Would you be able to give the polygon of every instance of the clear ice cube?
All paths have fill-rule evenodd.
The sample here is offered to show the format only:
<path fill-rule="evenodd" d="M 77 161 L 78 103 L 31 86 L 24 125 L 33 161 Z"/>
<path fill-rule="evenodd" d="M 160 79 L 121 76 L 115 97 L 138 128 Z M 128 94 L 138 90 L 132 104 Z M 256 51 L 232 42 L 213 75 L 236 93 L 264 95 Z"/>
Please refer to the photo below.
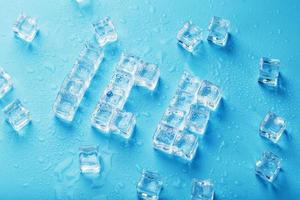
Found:
<path fill-rule="evenodd" d="M 196 94 L 200 86 L 200 80 L 199 80 L 194 76 L 187 72 L 184 72 L 180 80 L 179 85 L 178 84 L 179 89 L 192 94 Z"/>
<path fill-rule="evenodd" d="M 197 134 L 202 135 L 204 134 L 209 120 L 210 115 L 210 111 L 207 107 L 202 104 L 198 103 L 192 105 L 186 119 L 186 123 L 185 128 L 190 131 Z"/>
<path fill-rule="evenodd" d="M 120 110 L 116 110 L 116 112 L 112 120 L 111 125 L 111 130 L 116 134 L 124 138 L 128 139 L 132 136 L 136 123 L 136 119 L 133 113 L 127 112 Z"/>
<path fill-rule="evenodd" d="M 125 55 L 127 54 L 122 53 L 120 60 L 117 67 L 118 70 L 122 70 L 133 75 L 135 74 L 137 69 L 142 65 L 144 64 L 142 60 L 138 57 L 130 55 Z"/>
<path fill-rule="evenodd" d="M 134 83 L 134 79 L 133 75 L 130 74 L 124 71 L 117 70 L 113 75 L 111 80 L 111 84 L 112 84 L 117 87 L 121 88 L 129 94 L 132 88 Z"/>
<path fill-rule="evenodd" d="M 209 180 L 205 180 L 193 179 L 192 184 L 191 200 L 213 200 L 214 198 L 214 194 L 213 183 Z"/>
<path fill-rule="evenodd" d="M 275 59 L 267 58 L 264 57 L 260 59 L 260 63 L 259 76 L 258 80 L 259 82 L 268 86 L 276 87 L 278 84 L 279 73 L 280 61 L 277 59 Z"/>
<path fill-rule="evenodd" d="M 126 102 L 128 95 L 128 93 L 121 88 L 115 86 L 111 84 L 109 84 L 105 90 L 103 96 L 102 94 L 101 101 L 102 101 L 106 103 L 111 105 L 114 108 L 123 109 L 124 106 Z"/>
<path fill-rule="evenodd" d="M 115 109 L 111 106 L 108 104 L 101 102 L 99 102 L 96 107 L 96 108 L 93 113 L 92 116 L 91 122 L 93 127 L 99 130 L 104 133 L 108 133 L 110 130 L 110 124 L 113 116 L 115 112 Z"/>
<path fill-rule="evenodd" d="M 195 102 L 196 98 L 195 99 L 195 94 L 193 94 L 183 91 L 177 91 L 175 95 L 172 99 L 170 104 L 171 106 L 183 111 L 188 112 L 190 108 L 191 105 Z"/>
<path fill-rule="evenodd" d="M 35 37 L 38 31 L 37 23 L 36 19 L 31 17 L 24 14 L 21 14 L 17 19 L 16 23 L 13 26 L 13 31 L 16 37 L 17 37 L 27 42 L 32 42 L 32 41 Z"/>
<path fill-rule="evenodd" d="M 4 97 L 13 87 L 13 84 L 11 76 L 6 72 L 5 71 L 4 69 L 0 67 L 0 99 Z"/>
<path fill-rule="evenodd" d="M 185 49 L 190 52 L 193 52 L 202 40 L 203 31 L 197 26 L 196 26 L 190 21 L 188 22 L 186 22 L 182 28 L 179 31 L 177 35 L 177 40 L 179 45 L 180 45 Z"/>
<path fill-rule="evenodd" d="M 274 143 L 277 143 L 281 136 L 284 131 L 285 131 L 286 127 L 286 123 L 284 119 L 278 116 L 274 113 L 269 111 L 261 123 L 259 128 L 259 132 L 261 136 L 266 138 Z"/>
<path fill-rule="evenodd" d="M 6 117 L 7 122 L 10 124 L 15 131 L 19 131 L 25 126 L 30 123 L 31 119 L 30 114 L 28 109 L 23 106 L 19 99 L 16 99 L 5 107 L 3 110 L 4 113 Z"/>
<path fill-rule="evenodd" d="M 184 120 L 186 113 L 187 112 L 182 111 L 172 107 L 168 107 L 163 116 L 161 120 L 161 123 L 165 124 L 171 127 L 176 128 L 180 130 L 183 129 L 184 124 Z"/>
<path fill-rule="evenodd" d="M 93 24 L 93 25 L 99 45 L 103 47 L 104 46 L 109 43 L 116 41 L 118 38 L 118 36 L 114 26 L 110 18 L 108 17 L 106 17 L 102 20 L 98 21 L 98 22 Z"/>
<path fill-rule="evenodd" d="M 216 85 L 208 81 L 204 80 L 205 81 L 202 81 L 200 88 L 198 92 L 198 101 L 208 107 L 212 110 L 215 110 L 219 104 L 220 101 L 222 97 L 222 94 L 220 88 Z"/>
<path fill-rule="evenodd" d="M 74 117 L 79 105 L 79 101 L 77 97 L 69 93 L 59 93 L 57 96 L 53 106 L 53 110 L 55 114 L 55 116 L 67 122 L 71 122 L 74 118 Z"/>
<path fill-rule="evenodd" d="M 211 20 L 208 28 L 209 32 L 207 39 L 213 43 L 219 46 L 226 46 L 228 40 L 229 32 L 229 27 L 230 23 L 228 20 L 218 17 L 214 16 Z"/>
<path fill-rule="evenodd" d="M 177 129 L 163 124 L 159 124 L 153 136 L 152 142 L 155 149 L 159 150 L 166 153 L 171 154 L 172 152 L 172 147 L 174 143 L 176 135 L 178 132 L 178 130 Z"/>
<path fill-rule="evenodd" d="M 139 65 L 135 74 L 135 84 L 146 88 L 150 90 L 154 90 L 156 88 L 160 75 L 160 71 L 156 64 L 144 63 L 143 65 Z"/>
<path fill-rule="evenodd" d="M 98 152 L 98 146 L 81 146 L 79 149 L 79 160 L 80 172 L 85 175 L 97 175 L 100 173 L 101 169 Z"/>
<path fill-rule="evenodd" d="M 263 179 L 269 182 L 273 182 L 278 175 L 280 171 L 281 167 L 281 158 L 278 157 L 278 156 L 271 152 L 264 152 L 259 160 L 256 161 L 256 165 L 255 170 L 257 175 Z"/>
<path fill-rule="evenodd" d="M 94 71 L 96 72 L 98 68 L 104 57 L 104 54 L 102 49 L 100 46 L 96 46 L 99 44 L 95 44 L 92 40 L 88 42 L 87 42 L 84 48 L 83 49 L 80 53 L 79 60 L 81 60 L 92 65 L 94 67 Z"/>
<path fill-rule="evenodd" d="M 139 198 L 145 200 L 158 200 L 159 198 L 160 193 L 162 189 L 163 183 L 159 174 L 158 173 L 145 170 L 143 170 L 142 175 L 140 179 L 137 184 L 137 193 Z"/>
<path fill-rule="evenodd" d="M 176 136 L 175 143 L 174 141 L 173 148 L 173 154 L 183 159 L 188 161 L 192 161 L 195 156 L 196 152 L 198 148 L 198 138 L 193 134 L 191 134 L 179 132 Z"/>

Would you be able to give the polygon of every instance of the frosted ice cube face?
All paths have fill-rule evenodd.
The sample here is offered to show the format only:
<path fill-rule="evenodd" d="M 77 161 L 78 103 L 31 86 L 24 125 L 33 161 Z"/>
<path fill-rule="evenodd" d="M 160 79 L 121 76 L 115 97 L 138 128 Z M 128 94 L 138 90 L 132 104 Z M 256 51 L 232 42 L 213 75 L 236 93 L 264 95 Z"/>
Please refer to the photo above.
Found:
<path fill-rule="evenodd" d="M 214 16 L 211 20 L 209 26 L 208 30 L 209 30 L 208 38 L 207 39 L 211 42 L 219 46 L 223 46 L 222 47 L 226 46 L 228 39 L 229 31 L 229 27 L 230 23 L 228 20 L 218 17 Z"/>
<path fill-rule="evenodd" d="M 94 71 L 98 71 L 97 70 L 104 57 L 104 54 L 102 48 L 99 47 L 101 46 L 98 46 L 91 41 L 89 41 L 85 46 L 81 52 L 80 51 L 80 55 L 79 60 L 81 60 L 87 63 L 89 63 L 93 66 L 94 70 Z"/>
<path fill-rule="evenodd" d="M 173 127 L 179 129 L 179 130 L 182 129 L 184 124 L 183 125 L 185 115 L 186 113 L 177 109 L 172 107 L 168 107 L 162 118 L 161 123 L 163 123 L 171 127 Z"/>
<path fill-rule="evenodd" d="M 101 102 L 99 102 L 95 110 L 92 115 L 92 126 L 97 129 L 104 133 L 108 133 L 110 129 L 110 123 L 112 118 L 114 114 L 114 109 L 108 104 Z"/>
<path fill-rule="evenodd" d="M 60 93 L 58 94 L 53 106 L 53 110 L 55 114 L 55 116 L 67 122 L 69 122 L 73 121 L 74 117 L 79 105 L 79 102 L 77 97 L 69 93 Z"/>
<path fill-rule="evenodd" d="M 106 102 L 104 103 L 110 104 L 113 108 L 117 108 L 122 109 L 124 106 L 126 102 L 128 95 L 124 90 L 118 87 L 113 86 L 115 85 L 110 84 L 106 89 L 102 97 L 101 96 L 101 101 Z"/>
<path fill-rule="evenodd" d="M 212 110 L 215 110 L 217 107 L 222 97 L 221 91 L 219 87 L 208 81 L 204 80 L 202 83 L 198 92 L 198 101 L 208 107 Z"/>
<path fill-rule="evenodd" d="M 255 170 L 257 175 L 263 179 L 269 182 L 273 182 L 277 176 L 280 171 L 281 167 L 281 159 L 276 155 L 271 152 L 264 152 L 262 155 L 261 159 L 256 162 L 256 166 Z"/>
<path fill-rule="evenodd" d="M 29 110 L 23 106 L 20 100 L 16 99 L 16 100 L 6 106 L 3 110 L 4 113 L 6 117 L 7 122 L 10 124 L 15 131 L 19 131 L 31 121 Z"/>
<path fill-rule="evenodd" d="M 180 90 L 182 90 L 189 93 L 194 94 L 197 92 L 200 86 L 200 80 L 199 80 L 193 76 L 189 73 L 188 72 L 184 72 L 180 80 L 179 85 Z"/>
<path fill-rule="evenodd" d="M 170 104 L 171 106 L 176 108 L 180 110 L 188 112 L 190 108 L 191 104 L 193 104 L 195 101 L 195 94 L 193 94 L 183 91 L 177 91 L 177 92 L 173 98 L 172 99 Z"/>
<path fill-rule="evenodd" d="M 212 182 L 209 180 L 205 180 L 193 179 L 192 184 L 191 200 L 213 200 L 214 196 L 214 191 Z"/>
<path fill-rule="evenodd" d="M 271 141 L 271 142 L 276 143 L 278 142 L 283 132 L 285 131 L 286 127 L 286 123 L 284 119 L 276 115 L 275 113 L 269 112 L 265 117 L 261 123 L 259 128 L 259 132 L 261 136 L 266 138 Z"/>
<path fill-rule="evenodd" d="M 156 87 L 160 76 L 160 71 L 158 67 L 154 64 L 146 63 L 143 65 L 139 65 L 139 67 L 137 69 L 135 76 L 135 84 L 153 91 Z"/>
<path fill-rule="evenodd" d="M 180 133 L 176 135 L 176 138 L 173 147 L 173 153 L 177 156 L 183 159 L 188 161 L 192 161 L 195 156 L 198 146 L 198 139 L 195 135 L 191 134 L 188 134 L 180 132 Z"/>
<path fill-rule="evenodd" d="M 166 125 L 160 124 L 159 124 L 153 136 L 153 138 L 152 140 L 154 148 L 163 152 L 165 152 L 169 154 L 172 152 L 172 147 L 175 140 L 176 135 L 178 131 L 176 129 Z"/>
<path fill-rule="evenodd" d="M 192 105 L 188 115 L 187 114 L 186 122 L 186 126 L 185 128 L 194 133 L 202 135 L 204 134 L 208 123 L 210 114 L 210 110 L 208 108 L 201 104 L 197 103 Z"/>
<path fill-rule="evenodd" d="M 133 75 L 130 74 L 124 71 L 117 70 L 114 74 L 112 78 L 111 83 L 112 84 L 117 87 L 119 87 L 121 88 L 129 94 L 134 83 L 134 80 Z"/>
<path fill-rule="evenodd" d="M 36 19 L 33 18 L 29 16 L 22 14 L 18 17 L 18 18 L 16 22 L 13 27 L 13 31 L 16 37 L 17 37 L 27 42 L 32 42 L 32 41 L 35 37 L 38 31 L 38 29 Z"/>
<path fill-rule="evenodd" d="M 179 31 L 177 35 L 178 44 L 188 51 L 191 52 L 193 52 L 202 40 L 202 36 L 203 34 L 202 30 L 198 27 L 192 24 L 192 22 L 188 21 L 190 22 L 186 22 L 182 28 Z"/>
<path fill-rule="evenodd" d="M 137 184 L 137 192 L 138 196 L 140 199 L 149 200 L 158 200 L 159 198 L 160 193 L 162 189 L 163 183 L 161 179 L 159 174 L 154 172 L 146 171 L 148 170 L 143 170 L 142 175 L 138 183 Z"/>
<path fill-rule="evenodd" d="M 264 57 L 260 59 L 260 63 L 259 76 L 258 80 L 259 82 L 268 86 L 276 87 L 278 85 L 278 81 L 279 73 L 280 61 L 277 59 L 275 59 L 267 58 Z"/>
<path fill-rule="evenodd" d="M 96 37 L 100 46 L 102 47 L 109 43 L 116 41 L 118 37 L 114 26 L 110 18 L 108 17 L 106 17 L 102 20 L 98 21 L 98 22 L 93 24 L 94 29 L 96 34 Z"/>
<path fill-rule="evenodd" d="M 98 175 L 101 169 L 98 152 L 98 146 L 83 146 L 79 148 L 79 164 L 81 173 L 87 175 Z"/>
<path fill-rule="evenodd" d="M 143 61 L 139 58 L 135 56 L 127 55 L 123 53 L 121 56 L 121 58 L 118 64 L 118 70 L 122 70 L 133 75 L 134 75 L 137 69 L 142 65 L 143 65 Z"/>
<path fill-rule="evenodd" d="M 0 99 L 4 97 L 13 87 L 13 84 L 11 76 L 7 73 L 6 73 L 4 69 L 0 67 Z"/>
<path fill-rule="evenodd" d="M 131 137 L 135 127 L 136 123 L 136 119 L 133 113 L 127 112 L 121 110 L 117 110 L 112 120 L 111 126 L 111 130 L 115 132 L 114 133 L 124 138 L 128 139 Z"/>

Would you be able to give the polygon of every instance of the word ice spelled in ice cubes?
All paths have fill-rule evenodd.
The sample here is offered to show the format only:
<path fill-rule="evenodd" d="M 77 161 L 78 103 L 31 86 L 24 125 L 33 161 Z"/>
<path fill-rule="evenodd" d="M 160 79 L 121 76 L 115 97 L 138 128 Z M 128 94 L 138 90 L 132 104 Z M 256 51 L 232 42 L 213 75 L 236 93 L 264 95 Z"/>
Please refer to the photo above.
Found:
<path fill-rule="evenodd" d="M 229 27 L 230 23 L 228 20 L 218 17 L 214 16 L 211 20 L 209 24 L 208 30 L 209 32 L 207 39 L 211 42 L 219 46 L 223 46 L 222 47 L 226 46 L 228 40 L 229 32 Z"/>
<path fill-rule="evenodd" d="M 257 160 L 255 170 L 257 175 L 263 179 L 269 182 L 273 182 L 278 175 L 280 171 L 281 167 L 281 158 L 278 157 L 278 156 L 271 152 L 264 152 L 259 160 Z"/>
<path fill-rule="evenodd" d="M 18 98 L 11 103 L 6 106 L 3 110 L 4 113 L 6 117 L 7 122 L 10 124 L 15 131 L 19 131 L 28 124 L 30 123 L 31 119 L 29 111 L 26 107 L 25 108 Z"/>
<path fill-rule="evenodd" d="M 56 116 L 64 121 L 69 122 L 73 121 L 75 115 L 77 111 L 83 97 L 90 84 L 90 83 L 98 69 L 100 64 L 103 60 L 104 54 L 101 47 L 98 44 L 94 37 L 89 41 L 88 41 L 83 49 L 80 53 L 79 58 L 75 63 L 70 73 L 66 77 L 59 91 L 53 106 L 53 110 Z"/>
<path fill-rule="evenodd" d="M 193 179 L 192 184 L 191 200 L 213 200 L 214 196 L 214 191 L 212 182 L 209 180 L 205 180 Z"/>
<path fill-rule="evenodd" d="M 79 148 L 79 162 L 80 172 L 85 175 L 97 175 L 100 173 L 101 169 L 101 167 L 99 159 L 100 159 L 98 153 L 98 146 L 83 146 Z"/>
<path fill-rule="evenodd" d="M 16 37 L 17 37 L 25 41 L 30 43 L 35 37 L 38 31 L 38 28 L 36 19 L 31 17 L 24 14 L 21 14 L 17 19 L 17 20 L 13 26 L 13 31 Z"/>
<path fill-rule="evenodd" d="M 258 82 L 263 84 L 267 86 L 276 87 L 278 84 L 279 74 L 280 60 L 263 57 L 263 58 L 260 59 L 259 75 Z"/>
<path fill-rule="evenodd" d="M 13 82 L 11 77 L 7 72 L 6 73 L 4 69 L 0 67 L 0 99 L 4 97 L 13 87 Z"/>
<path fill-rule="evenodd" d="M 188 51 L 192 53 L 197 47 L 201 42 L 203 37 L 203 32 L 199 27 L 195 25 L 190 21 L 189 21 L 184 24 L 184 25 L 179 31 L 177 35 L 177 38 L 178 44 Z"/>
<path fill-rule="evenodd" d="M 264 119 L 262 121 L 259 128 L 259 132 L 262 137 L 266 138 L 271 141 L 271 142 L 276 143 L 278 142 L 281 136 L 284 132 L 286 128 L 286 123 L 284 119 L 278 116 L 274 113 L 272 112 L 268 112 Z"/>
<path fill-rule="evenodd" d="M 105 18 L 93 24 L 94 29 L 96 34 L 96 37 L 100 46 L 102 47 L 109 43 L 111 43 L 117 41 L 118 37 L 116 30 L 110 18 L 111 17 L 105 17 Z"/>
<path fill-rule="evenodd" d="M 140 179 L 137 184 L 137 194 L 139 198 L 139 199 L 148 200 L 158 200 L 159 198 L 159 196 L 163 186 L 163 183 L 159 174 L 158 173 L 145 170 L 143 170 L 142 175 Z"/>

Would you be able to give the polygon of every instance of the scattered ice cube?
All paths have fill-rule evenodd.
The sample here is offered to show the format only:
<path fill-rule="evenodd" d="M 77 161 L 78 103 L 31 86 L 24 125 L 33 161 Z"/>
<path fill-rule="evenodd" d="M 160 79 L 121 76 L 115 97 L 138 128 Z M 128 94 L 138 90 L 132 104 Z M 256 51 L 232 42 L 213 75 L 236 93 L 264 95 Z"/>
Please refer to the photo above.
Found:
<path fill-rule="evenodd" d="M 266 58 L 264 57 L 260 59 L 260 63 L 259 76 L 258 80 L 259 82 L 268 86 L 272 86 L 275 87 L 278 85 L 279 71 L 280 64 L 280 60 L 276 59 Z"/>
<path fill-rule="evenodd" d="M 181 77 L 178 87 L 179 87 L 179 89 L 189 93 L 194 94 L 198 91 L 201 82 L 196 77 L 185 71 Z"/>
<path fill-rule="evenodd" d="M 209 26 L 209 34 L 207 39 L 213 43 L 219 46 L 223 46 L 222 47 L 226 46 L 229 34 L 229 27 L 230 23 L 228 20 L 224 19 L 214 16 L 211 20 Z"/>
<path fill-rule="evenodd" d="M 180 110 L 188 112 L 190 108 L 191 104 L 193 104 L 195 102 L 196 98 L 195 99 L 195 94 L 193 94 L 183 91 L 177 91 L 175 95 L 172 99 L 170 104 L 171 106 L 176 108 Z"/>
<path fill-rule="evenodd" d="M 261 136 L 266 138 L 273 142 L 273 143 L 277 143 L 281 136 L 284 131 L 285 131 L 286 127 L 286 123 L 284 119 L 278 116 L 274 113 L 269 111 L 263 120 L 260 125 L 259 130 Z"/>
<path fill-rule="evenodd" d="M 97 175 L 100 173 L 101 169 L 98 152 L 98 146 L 81 146 L 79 149 L 79 164 L 81 173 L 87 175 Z"/>
<path fill-rule="evenodd" d="M 134 114 L 120 110 L 117 110 L 112 120 L 111 126 L 111 130 L 116 134 L 119 135 L 124 138 L 128 139 L 131 137 L 135 127 L 136 123 L 136 119 L 134 115 Z"/>
<path fill-rule="evenodd" d="M 205 180 L 193 179 L 192 184 L 191 200 L 213 200 L 214 198 L 214 194 L 213 183 L 209 180 Z"/>
<path fill-rule="evenodd" d="M 190 52 L 193 52 L 202 40 L 203 31 L 197 26 L 196 26 L 190 21 L 188 22 L 186 22 L 182 28 L 179 31 L 177 35 L 178 44 L 182 46 L 185 49 Z"/>
<path fill-rule="evenodd" d="M 215 110 L 219 104 L 220 101 L 222 97 L 221 91 L 219 87 L 208 81 L 204 80 L 202 83 L 198 92 L 198 101 L 211 109 L 211 110 Z"/>
<path fill-rule="evenodd" d="M 110 130 L 110 124 L 113 116 L 115 112 L 115 109 L 111 106 L 108 104 L 101 102 L 99 102 L 94 111 L 92 115 L 92 119 L 91 122 L 93 127 L 99 130 L 104 133 L 108 133 Z"/>
<path fill-rule="evenodd" d="M 176 135 L 178 132 L 178 130 L 169 126 L 163 124 L 159 124 L 153 136 L 152 142 L 155 149 L 162 151 L 166 153 L 171 154 L 172 152 L 172 147 L 174 143 Z"/>
<path fill-rule="evenodd" d="M 7 122 L 12 126 L 15 131 L 19 131 L 31 121 L 29 110 L 23 106 L 23 105 L 18 98 L 5 107 L 3 110 L 4 113 L 6 117 Z"/>
<path fill-rule="evenodd" d="M 202 104 L 198 103 L 192 105 L 188 115 L 187 116 L 186 120 L 186 124 L 185 128 L 190 131 L 197 134 L 203 135 L 205 132 L 210 115 L 210 111 L 207 107 Z"/>
<path fill-rule="evenodd" d="M 138 57 L 130 55 L 125 55 L 127 54 L 122 53 L 120 60 L 117 67 L 118 70 L 122 70 L 133 75 L 135 74 L 137 69 L 142 65 L 144 64 L 142 60 Z"/>
<path fill-rule="evenodd" d="M 99 45 L 103 47 L 104 46 L 109 43 L 116 41 L 118 38 L 117 33 L 113 24 L 110 18 L 109 17 L 105 17 L 103 20 L 98 21 L 98 22 L 93 24 L 93 26 L 95 30 L 96 35 Z"/>
<path fill-rule="evenodd" d="M 13 31 L 15 35 L 15 36 L 27 42 L 32 42 L 32 41 L 35 37 L 38 31 L 38 29 L 36 19 L 31 17 L 24 14 L 21 14 L 18 18 L 16 22 L 13 27 Z"/>
<path fill-rule="evenodd" d="M 135 74 L 135 84 L 146 88 L 150 90 L 154 90 L 156 88 L 160 75 L 160 71 L 158 67 L 155 64 L 145 63 L 143 65 L 139 65 Z"/>
<path fill-rule="evenodd" d="M 187 112 L 182 111 L 172 107 L 168 107 L 163 116 L 161 120 L 161 123 L 165 124 L 171 127 L 176 128 L 180 130 L 183 129 L 184 124 L 184 120 L 186 113 Z"/>
<path fill-rule="evenodd" d="M 0 67 L 0 99 L 4 97 L 13 87 L 13 84 L 11 76 L 6 72 L 5 71 L 4 69 Z"/>
<path fill-rule="evenodd" d="M 162 189 L 163 183 L 159 174 L 158 173 L 145 170 L 143 170 L 142 175 L 140 179 L 137 184 L 137 193 L 139 198 L 145 200 L 158 200 Z"/>
<path fill-rule="evenodd" d="M 256 166 L 255 171 L 256 169 L 256 174 L 263 179 L 269 182 L 273 182 L 277 176 L 280 171 L 281 167 L 281 158 L 271 152 L 264 152 L 260 160 L 256 161 Z"/>
<path fill-rule="evenodd" d="M 176 137 L 175 141 L 173 145 L 173 153 L 177 156 L 185 160 L 190 161 L 195 157 L 196 152 L 198 148 L 198 138 L 193 134 L 183 133 L 181 132 L 177 134 Z"/>

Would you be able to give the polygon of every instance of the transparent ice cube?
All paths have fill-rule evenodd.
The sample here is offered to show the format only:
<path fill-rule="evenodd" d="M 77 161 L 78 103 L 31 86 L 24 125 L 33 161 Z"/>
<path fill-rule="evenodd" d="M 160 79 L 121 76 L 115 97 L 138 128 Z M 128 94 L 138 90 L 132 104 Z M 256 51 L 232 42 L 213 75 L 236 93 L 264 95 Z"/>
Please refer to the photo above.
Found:
<path fill-rule="evenodd" d="M 17 37 L 27 42 L 32 42 L 32 41 L 35 37 L 38 31 L 37 23 L 36 19 L 31 17 L 24 14 L 21 14 L 17 19 L 16 23 L 13 26 L 13 31 L 16 37 Z"/>
<path fill-rule="evenodd" d="M 210 111 L 207 107 L 202 104 L 198 103 L 192 105 L 186 119 L 186 124 L 185 128 L 190 131 L 197 134 L 202 135 L 204 134 L 209 120 L 210 115 Z"/>
<path fill-rule="evenodd" d="M 163 183 L 159 174 L 158 173 L 145 170 L 143 170 L 142 175 L 140 179 L 137 184 L 137 193 L 139 198 L 145 200 L 158 200 L 159 198 L 160 193 L 162 189 Z"/>
<path fill-rule="evenodd" d="M 137 69 L 142 65 L 143 65 L 143 61 L 138 57 L 130 55 L 125 55 L 127 54 L 122 53 L 120 61 L 119 61 L 117 69 L 120 70 L 122 70 L 133 75 L 134 75 Z"/>
<path fill-rule="evenodd" d="M 192 184 L 191 200 L 213 200 L 214 198 L 214 194 L 213 183 L 209 180 L 205 180 L 193 179 Z"/>
<path fill-rule="evenodd" d="M 102 20 L 98 21 L 98 22 L 93 24 L 96 34 L 96 37 L 100 46 L 102 46 L 102 47 L 109 43 L 116 41 L 118 38 L 117 33 L 113 24 L 110 18 L 111 17 L 106 17 Z"/>
<path fill-rule="evenodd" d="M 96 44 L 92 41 L 88 41 L 85 46 L 81 52 L 80 53 L 79 60 L 81 60 L 87 63 L 89 63 L 94 67 L 94 71 L 96 72 L 98 68 L 104 57 L 104 54 L 102 48 Z"/>
<path fill-rule="evenodd" d="M 31 119 L 30 114 L 28 109 L 23 106 L 23 105 L 18 98 L 5 107 L 3 110 L 4 113 L 6 117 L 7 122 L 10 124 L 15 131 L 19 131 L 25 126 L 29 123 L 30 123 Z"/>
<path fill-rule="evenodd" d="M 188 112 L 190 108 L 191 104 L 193 104 L 195 102 L 196 98 L 195 99 L 195 94 L 193 94 L 183 91 L 177 91 L 175 95 L 172 99 L 170 104 L 171 106 L 183 111 Z"/>
<path fill-rule="evenodd" d="M 108 104 L 101 102 L 99 102 L 96 107 L 96 108 L 93 113 L 92 116 L 91 122 L 93 127 L 99 130 L 104 133 L 108 133 L 110 130 L 110 124 L 113 116 L 115 112 L 114 108 Z"/>
<path fill-rule="evenodd" d="M 195 156 L 196 152 L 198 148 L 198 138 L 193 134 L 191 134 L 179 132 L 176 136 L 175 143 L 174 141 L 173 148 L 173 154 L 183 159 L 188 161 L 192 161 Z"/>
<path fill-rule="evenodd" d="M 204 80 L 205 81 L 202 81 L 200 88 L 198 92 L 198 101 L 208 107 L 212 110 L 215 110 L 219 104 L 220 100 L 221 100 L 222 96 L 220 88 L 216 85 L 208 81 Z"/>
<path fill-rule="evenodd" d="M 199 27 L 194 25 L 191 21 L 187 22 L 186 22 L 182 28 L 179 31 L 177 35 L 177 40 L 179 45 L 180 45 L 185 49 L 190 52 L 193 52 L 202 40 L 203 34 L 203 32 Z"/>
<path fill-rule="evenodd" d="M 85 82 L 86 89 L 89 85 L 91 80 L 94 76 L 96 71 L 94 69 L 93 65 L 92 65 L 88 63 L 83 60 L 77 60 L 74 65 L 69 75 L 69 77 L 76 78 L 81 80 Z"/>
<path fill-rule="evenodd" d="M 120 110 L 116 110 L 116 112 L 112 120 L 111 125 L 111 130 L 116 134 L 124 138 L 128 139 L 131 137 L 135 127 L 136 123 L 136 119 L 133 113 L 127 112 Z"/>
<path fill-rule="evenodd" d="M 278 157 L 278 156 L 271 152 L 264 152 L 259 160 L 256 161 L 256 166 L 255 170 L 257 175 L 263 179 L 269 182 L 273 182 L 277 176 L 280 171 L 281 167 L 281 158 Z"/>
<path fill-rule="evenodd" d="M 187 72 L 184 72 L 180 80 L 179 85 L 178 84 L 179 89 L 192 94 L 196 94 L 200 86 L 200 80 L 199 80 L 194 76 Z"/>
<path fill-rule="evenodd" d="M 102 94 L 101 101 L 102 101 L 106 103 L 111 105 L 114 108 L 123 109 L 124 106 L 126 102 L 128 96 L 128 92 L 124 91 L 124 89 L 117 87 L 111 84 L 109 84 L 105 90 L 103 96 Z"/>
<path fill-rule="evenodd" d="M 155 149 L 159 150 L 166 153 L 171 154 L 172 152 L 172 147 L 174 143 L 176 135 L 178 132 L 179 131 L 175 128 L 163 124 L 159 124 L 153 136 L 152 142 Z"/>
<path fill-rule="evenodd" d="M 209 33 L 207 39 L 213 43 L 219 46 L 226 46 L 228 38 L 229 32 L 229 27 L 230 23 L 228 20 L 218 17 L 214 16 L 211 20 L 209 26 Z"/>
<path fill-rule="evenodd" d="M 264 57 L 260 59 L 260 63 L 259 76 L 258 80 L 259 82 L 268 86 L 271 86 L 276 87 L 278 84 L 279 73 L 280 61 L 277 59 L 275 59 L 267 58 Z"/>
<path fill-rule="evenodd" d="M 130 74 L 124 71 L 117 70 L 113 75 L 112 79 L 111 80 L 111 84 L 112 84 L 117 87 L 122 88 L 125 92 L 129 94 L 132 88 L 134 83 L 134 79 L 133 75 Z"/>
<path fill-rule="evenodd" d="M 100 173 L 101 169 L 98 152 L 98 146 L 81 146 L 79 149 L 79 164 L 81 173 L 85 175 L 97 175 Z"/>
<path fill-rule="evenodd" d="M 184 120 L 186 113 L 187 112 L 182 111 L 172 107 L 168 107 L 164 114 L 162 118 L 161 123 L 168 125 L 168 126 L 176 128 L 180 130 L 183 129 L 184 124 Z"/>
<path fill-rule="evenodd" d="M 286 123 L 284 119 L 278 116 L 274 113 L 269 111 L 263 120 L 260 125 L 259 130 L 261 136 L 266 138 L 273 142 L 273 143 L 277 143 L 281 136 L 284 131 L 285 131 L 286 127 Z"/>
<path fill-rule="evenodd" d="M 67 122 L 71 122 L 74 118 L 74 117 L 79 105 L 79 101 L 77 97 L 78 96 L 73 95 L 70 93 L 59 93 L 57 96 L 53 106 L 53 110 L 55 114 L 55 116 Z"/>
<path fill-rule="evenodd" d="M 11 76 L 6 72 L 5 71 L 4 69 L 0 67 L 0 99 L 4 97 L 13 87 L 13 84 Z"/>
<path fill-rule="evenodd" d="M 150 90 L 154 90 L 156 88 L 160 75 L 160 71 L 156 64 L 144 63 L 143 65 L 139 65 L 135 74 L 135 84 L 146 88 Z"/>

